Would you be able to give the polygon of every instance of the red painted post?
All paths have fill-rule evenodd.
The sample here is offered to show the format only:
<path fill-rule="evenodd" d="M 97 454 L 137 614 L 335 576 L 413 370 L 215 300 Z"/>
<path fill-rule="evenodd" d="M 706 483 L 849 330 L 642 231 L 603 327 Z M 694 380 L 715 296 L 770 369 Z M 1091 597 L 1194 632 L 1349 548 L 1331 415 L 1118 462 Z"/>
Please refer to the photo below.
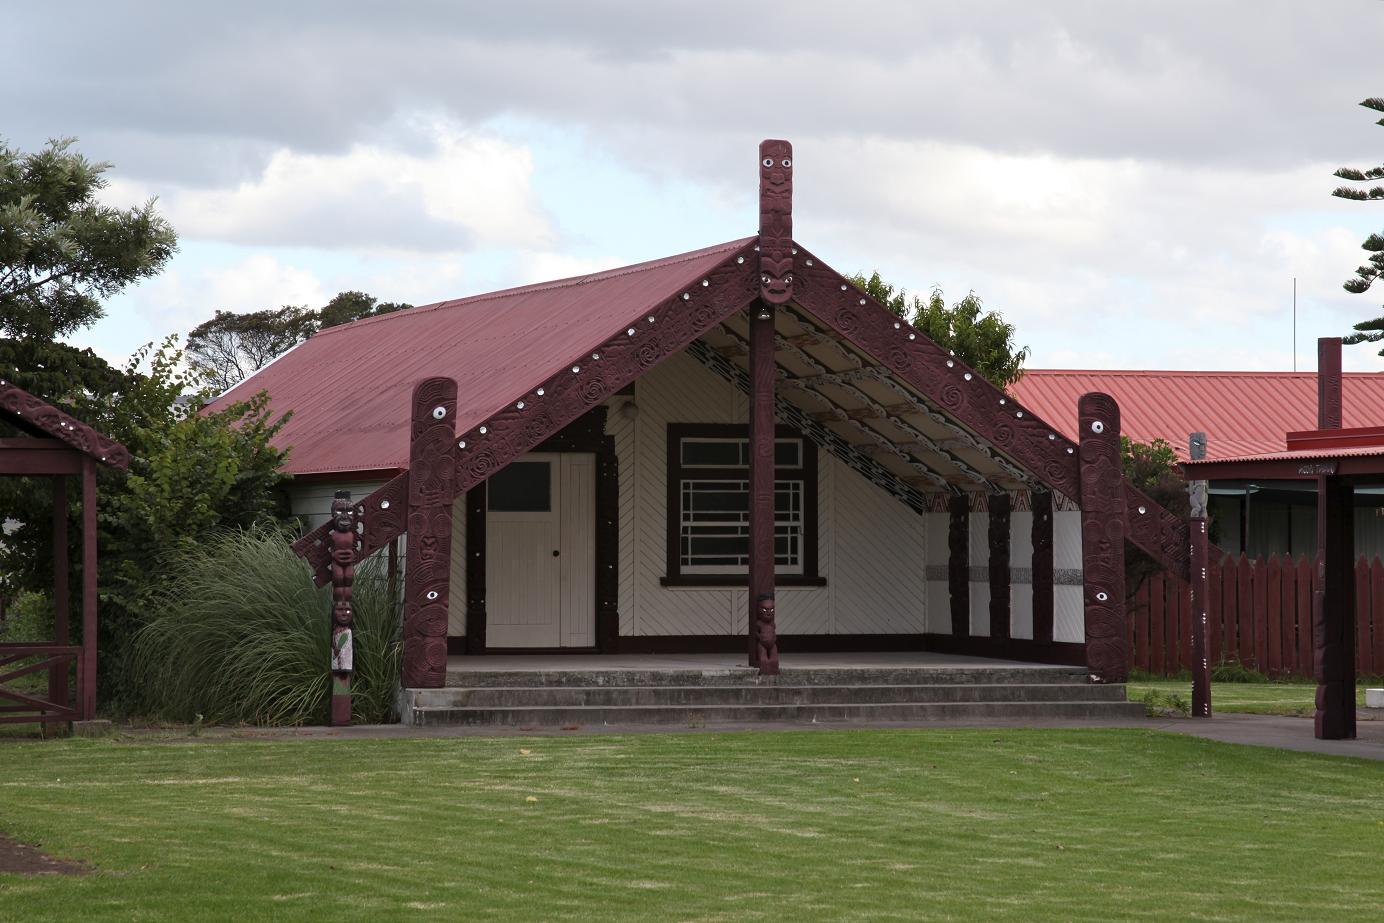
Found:
<path fill-rule="evenodd" d="M 1206 518 L 1198 517 L 1190 520 L 1190 575 L 1191 637 L 1190 650 L 1193 681 L 1191 714 L 1195 717 L 1211 717 L 1210 657 L 1208 604 L 1209 575 L 1209 543 Z"/>
<path fill-rule="evenodd" d="M 67 492 L 65 476 L 59 475 L 52 478 L 53 509 L 52 536 L 54 571 L 54 644 L 66 646 L 70 643 L 70 580 L 69 565 Z M 72 664 L 68 659 L 63 659 L 49 669 L 49 701 L 60 707 L 67 707 L 69 703 L 68 673 Z M 52 733 L 59 733 L 59 723 L 53 723 L 48 730 Z"/>
<path fill-rule="evenodd" d="M 1088 393 L 1079 398 L 1079 462 L 1086 657 L 1089 678 L 1098 683 L 1123 683 L 1128 677 L 1130 658 L 1125 621 L 1124 545 L 1126 532 L 1124 487 L 1121 461 L 1119 408 L 1113 397 L 1100 393 Z"/>
<path fill-rule="evenodd" d="M 989 576 L 990 601 L 989 608 L 990 637 L 994 641 L 1003 643 L 1010 640 L 1012 619 L 1011 602 L 1010 544 L 1011 520 L 1011 499 L 1007 493 L 995 493 L 988 497 L 988 551 L 987 568 Z"/>
<path fill-rule="evenodd" d="M 1032 495 L 1033 522 L 1031 534 L 1032 548 L 1033 641 L 1037 644 L 1047 645 L 1052 643 L 1055 595 L 1054 580 L 1054 531 L 1052 494 L 1047 491 L 1035 491 Z"/>
<path fill-rule="evenodd" d="M 352 507 L 349 490 L 337 490 L 332 505 L 332 532 L 331 580 L 332 592 L 330 664 L 331 686 L 330 725 L 335 726 L 349 725 L 351 721 L 352 703 L 350 687 L 353 669 L 353 581 L 358 545 L 356 510 Z"/>
<path fill-rule="evenodd" d="M 82 462 L 82 490 L 83 552 L 82 558 L 83 574 L 82 608 L 83 620 L 81 715 L 82 720 L 93 720 L 96 714 L 98 628 L 97 623 L 97 504 L 96 461 L 89 456 L 84 456 Z"/>
<path fill-rule="evenodd" d="M 970 637 L 969 550 L 969 498 L 963 493 L 951 496 L 948 501 L 949 528 L 948 533 L 948 586 L 952 636 L 956 638 L 966 638 Z"/>
<path fill-rule="evenodd" d="M 1315 734 L 1318 739 L 1353 739 L 1356 735 L 1355 721 L 1354 658 L 1355 635 L 1353 631 L 1355 583 L 1354 578 L 1353 487 L 1324 475 L 1318 479 L 1318 545 L 1322 552 L 1318 590 L 1314 595 L 1314 674 L 1317 681 L 1316 708 L 1314 723 Z"/>
<path fill-rule="evenodd" d="M 407 558 L 403 615 L 403 686 L 410 688 L 439 688 L 445 685 L 447 652 L 446 639 L 450 593 L 450 565 L 453 483 L 456 471 L 450 451 L 455 438 L 454 425 L 457 402 L 457 383 L 451 378 L 429 378 L 419 383 L 413 393 L 410 455 L 407 501 Z M 373 511 L 367 507 L 364 514 L 368 523 Z"/>
<path fill-rule="evenodd" d="M 775 618 L 774 543 L 774 442 L 775 428 L 773 412 L 774 340 L 774 322 L 771 308 L 766 303 L 750 320 L 750 375 L 751 383 L 749 437 L 750 441 L 749 566 L 749 665 L 758 667 L 761 674 L 774 675 L 779 671 Z"/>

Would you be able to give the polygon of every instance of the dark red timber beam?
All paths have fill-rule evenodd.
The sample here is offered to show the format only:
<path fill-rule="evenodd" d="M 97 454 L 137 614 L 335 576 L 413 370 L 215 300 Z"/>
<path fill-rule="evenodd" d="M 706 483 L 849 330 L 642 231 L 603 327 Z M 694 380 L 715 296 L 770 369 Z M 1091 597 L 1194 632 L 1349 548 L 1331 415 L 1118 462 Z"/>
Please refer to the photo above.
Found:
<path fill-rule="evenodd" d="M 1047 645 L 1053 643 L 1054 611 L 1055 596 L 1054 589 L 1054 531 L 1052 494 L 1047 491 L 1034 491 L 1031 496 L 1033 518 L 1031 535 L 1032 547 L 1032 638 L 1035 643 Z"/>
<path fill-rule="evenodd" d="M 951 496 L 948 501 L 949 526 L 948 533 L 948 584 L 951 618 L 951 635 L 958 638 L 965 638 L 970 636 L 969 551 L 969 500 L 967 494 L 962 493 Z"/>
<path fill-rule="evenodd" d="M 568 365 L 527 393 L 517 394 L 482 423 L 463 433 L 453 433 L 444 454 L 454 473 L 447 489 L 449 502 L 558 431 L 721 322 L 755 304 L 760 294 L 760 268 L 751 242 L 708 272 L 689 279 L 678 290 L 623 326 L 595 349 L 572 357 Z M 361 554 L 364 558 L 406 532 L 410 474 L 405 472 L 382 486 L 356 506 L 363 525 Z M 295 551 L 309 562 L 318 586 L 329 581 L 329 526 L 323 525 L 292 544 Z"/>
<path fill-rule="evenodd" d="M 971 430 L 1047 486 L 1072 499 L 1080 497 L 1080 482 L 1075 444 L 929 338 L 920 333 L 799 245 L 795 259 L 793 298 L 795 303 L 937 405 L 941 411 Z M 1189 571 L 1188 524 L 1126 482 L 1121 503 L 1130 515 L 1128 539 L 1185 581 Z"/>

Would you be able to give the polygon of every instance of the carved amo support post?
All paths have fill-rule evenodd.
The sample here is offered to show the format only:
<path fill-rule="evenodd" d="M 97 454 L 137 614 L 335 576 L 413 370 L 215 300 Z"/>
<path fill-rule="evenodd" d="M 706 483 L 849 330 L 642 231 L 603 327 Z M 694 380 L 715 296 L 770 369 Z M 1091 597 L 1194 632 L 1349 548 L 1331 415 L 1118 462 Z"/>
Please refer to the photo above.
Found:
<path fill-rule="evenodd" d="M 353 669 L 353 582 L 358 545 L 356 513 L 348 490 L 337 490 L 332 504 L 331 557 L 332 615 L 330 671 L 332 676 L 330 722 L 332 726 L 350 725 L 352 711 L 350 686 Z"/>
<path fill-rule="evenodd" d="M 446 633 L 448 620 L 452 518 L 451 499 L 455 465 L 449 451 L 453 440 L 457 401 L 457 382 L 448 378 L 431 378 L 418 383 L 413 395 L 408 495 L 407 544 L 403 622 L 403 685 L 408 688 L 439 688 L 445 685 L 447 652 Z"/>
<path fill-rule="evenodd" d="M 965 638 L 970 636 L 969 551 L 969 499 L 965 493 L 951 496 L 948 502 L 949 525 L 948 532 L 948 584 L 951 621 L 951 635 L 958 638 Z"/>
<path fill-rule="evenodd" d="M 749 367 L 750 387 L 749 428 L 749 517 L 748 632 L 750 666 L 758 666 L 761 675 L 777 675 L 779 670 L 775 606 L 775 469 L 774 444 L 775 306 L 787 303 L 792 297 L 793 248 L 792 243 L 792 147 L 786 140 L 766 140 L 760 144 L 760 234 L 759 238 L 761 286 L 759 304 L 751 310 L 749 325 Z"/>
<path fill-rule="evenodd" d="M 1191 591 L 1191 650 L 1193 681 L 1192 696 L 1192 717 L 1211 717 L 1210 656 L 1208 622 L 1208 590 L 1209 538 L 1207 529 L 1208 481 L 1189 481 L 1188 486 L 1190 497 L 1190 562 L 1189 571 Z M 1207 447 L 1206 433 L 1196 432 L 1189 435 L 1189 457 L 1193 460 L 1205 459 Z"/>
<path fill-rule="evenodd" d="M 1127 679 L 1130 661 L 1126 621 L 1124 559 L 1125 508 L 1120 443 L 1120 420 L 1117 402 L 1110 395 L 1096 392 L 1084 394 L 1079 401 L 1079 463 L 1086 655 L 1090 681 L 1100 683 L 1121 683 Z"/>

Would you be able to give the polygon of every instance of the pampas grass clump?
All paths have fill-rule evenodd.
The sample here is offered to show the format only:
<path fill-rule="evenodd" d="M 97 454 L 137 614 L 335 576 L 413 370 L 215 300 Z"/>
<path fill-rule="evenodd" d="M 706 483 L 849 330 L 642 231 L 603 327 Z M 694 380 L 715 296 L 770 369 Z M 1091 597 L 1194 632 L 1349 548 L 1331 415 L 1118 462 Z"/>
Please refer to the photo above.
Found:
<path fill-rule="evenodd" d="M 134 641 L 142 695 L 153 711 L 172 720 L 279 725 L 326 723 L 329 711 L 329 688 L 331 587 L 315 588 L 307 565 L 288 547 L 292 536 L 274 527 L 256 527 L 219 533 L 198 546 L 175 555 L 149 617 Z M 399 678 L 400 650 L 398 609 L 377 558 L 356 567 L 354 583 L 354 639 L 353 714 L 358 723 L 392 721 Z"/>

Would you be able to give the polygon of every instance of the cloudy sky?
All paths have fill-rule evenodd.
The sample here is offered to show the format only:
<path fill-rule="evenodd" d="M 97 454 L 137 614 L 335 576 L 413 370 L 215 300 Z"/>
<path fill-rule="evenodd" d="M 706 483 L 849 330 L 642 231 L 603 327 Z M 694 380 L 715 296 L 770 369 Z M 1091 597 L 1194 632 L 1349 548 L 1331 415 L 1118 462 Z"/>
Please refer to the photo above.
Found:
<path fill-rule="evenodd" d="M 914 290 L 941 284 L 951 301 L 972 289 L 1015 324 L 1035 367 L 1292 369 L 1291 280 L 1298 278 L 1298 366 L 1314 367 L 1313 339 L 1379 313 L 1380 297 L 1343 293 L 1365 235 L 1384 226 L 1384 206 L 1332 199 L 1334 167 L 1384 161 L 1384 131 L 1357 101 L 1384 92 L 1376 51 L 1384 34 L 1384 5 L 1376 0 L 1309 2 L 816 2 L 477 2 L 65 3 L 10 8 L 0 35 L 0 139 L 28 151 L 54 136 L 76 135 L 87 156 L 114 162 L 108 199 L 130 205 L 154 195 L 180 235 L 182 248 L 162 276 L 110 301 L 107 319 L 73 339 L 118 360 L 146 341 L 189 329 L 216 311 L 322 303 L 344 288 L 417 304 L 649 259 L 755 233 L 757 141 L 782 136 L 795 142 L 795 236 L 843 270 L 875 270 Z M 1347 351 L 1347 368 L 1384 370 L 1384 360 L 1363 346 Z"/>

